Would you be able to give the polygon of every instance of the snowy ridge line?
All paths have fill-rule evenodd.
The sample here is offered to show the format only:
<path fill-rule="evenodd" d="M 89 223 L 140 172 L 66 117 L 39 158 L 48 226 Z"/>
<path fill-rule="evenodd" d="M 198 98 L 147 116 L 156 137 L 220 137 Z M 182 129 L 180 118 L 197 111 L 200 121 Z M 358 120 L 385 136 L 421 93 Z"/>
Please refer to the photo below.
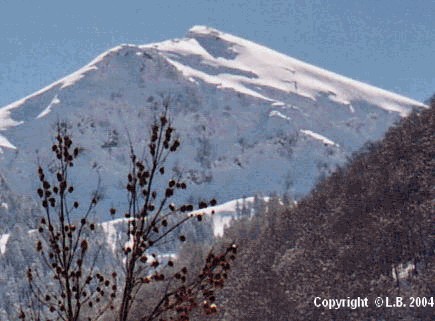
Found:
<path fill-rule="evenodd" d="M 204 26 L 195 26 L 189 30 L 186 38 L 165 41 L 141 46 L 141 48 L 154 48 L 162 52 L 170 62 L 187 77 L 193 77 L 224 88 L 231 88 L 236 91 L 273 102 L 280 102 L 273 98 L 266 96 L 247 87 L 247 84 L 274 88 L 286 92 L 290 92 L 310 97 L 315 101 L 317 93 L 323 93 L 329 95 L 330 99 L 344 105 L 352 106 L 351 101 L 366 100 L 386 110 L 399 113 L 402 117 L 407 115 L 410 110 L 401 106 L 404 104 L 425 107 L 424 104 L 411 99 L 326 70 L 295 59 L 253 42 Z M 220 73 L 216 75 L 208 75 L 184 65 L 179 61 L 175 62 L 175 55 L 200 57 L 204 65 L 216 67 L 224 67 L 256 74 L 258 76 L 253 78 L 227 73 Z M 214 37 L 216 41 L 224 41 L 232 44 L 228 51 L 235 56 L 227 59 L 220 56 L 214 57 L 202 46 L 196 38 L 203 37 Z"/>
<path fill-rule="evenodd" d="M 49 113 L 51 112 L 52 107 L 60 103 L 60 101 L 57 95 L 52 99 L 52 100 L 48 106 L 36 117 L 37 119 L 41 118 L 45 116 Z"/>
<path fill-rule="evenodd" d="M 237 206 L 241 207 L 243 203 L 247 206 L 250 206 L 254 203 L 255 197 L 246 197 L 248 198 L 232 200 L 218 205 L 208 207 L 204 209 L 193 211 L 187 214 L 188 216 L 207 215 L 212 218 L 213 230 L 214 237 L 223 237 L 224 229 L 229 226 L 233 217 L 237 211 Z M 116 248 L 119 232 L 116 227 L 116 225 L 121 224 L 130 220 L 126 218 L 119 218 L 116 219 L 99 223 L 103 229 L 106 235 L 106 241 L 114 252 Z M 268 197 L 262 197 L 262 201 L 268 202 L 270 198 Z"/>
<path fill-rule="evenodd" d="M 322 89 L 328 80 L 338 86 L 345 84 L 355 87 L 362 95 L 355 95 L 352 99 L 364 99 L 376 97 L 384 105 L 389 105 L 387 109 L 392 111 L 399 112 L 403 116 L 408 113 L 398 106 L 398 103 L 427 107 L 422 103 L 395 93 L 346 77 L 301 61 L 251 41 L 205 26 L 194 26 L 189 31 L 186 38 L 171 40 L 143 45 L 123 44 L 110 49 L 104 52 L 82 68 L 25 97 L 10 104 L 0 108 L 0 130 L 18 124 L 3 125 L 6 118 L 3 114 L 23 104 L 28 100 L 49 90 L 56 86 L 61 85 L 61 89 L 71 86 L 88 72 L 99 68 L 95 66 L 111 54 L 127 47 L 142 49 L 155 48 L 173 64 L 187 72 L 197 73 L 196 77 L 211 80 L 205 76 L 214 77 L 197 71 L 190 70 L 185 66 L 181 67 L 180 63 L 175 64 L 171 56 L 171 51 L 175 51 L 180 54 L 201 56 L 206 64 L 231 67 L 247 72 L 262 70 L 259 76 L 263 76 L 267 82 L 263 83 L 252 82 L 253 84 L 268 85 L 284 91 L 289 91 L 295 84 L 294 79 L 290 79 L 290 84 L 285 82 L 289 72 L 296 75 L 301 71 L 306 74 L 295 80 L 310 89 L 305 82 L 317 83 L 311 89 L 316 89 L 316 92 L 334 93 L 332 85 Z M 196 35 L 212 35 L 234 44 L 237 49 L 233 49 L 237 59 L 223 59 L 222 57 L 214 58 L 192 37 Z M 227 74 L 219 74 L 219 80 L 212 80 L 213 84 L 224 83 L 220 86 L 227 87 L 223 84 L 233 84 L 238 90 L 242 86 L 244 91 L 259 98 L 264 96 L 245 87 L 240 83 L 234 84 L 237 80 L 246 81 L 246 77 Z M 283 70 L 287 73 L 281 81 L 276 81 L 276 76 L 271 77 L 264 71 L 275 65 L 279 65 L 271 70 L 275 71 L 280 70 L 279 76 L 283 76 Z M 348 104 L 350 99 L 343 99 L 341 103 Z M 269 101 L 278 102 L 274 99 L 265 97 Z M 323 78 L 320 82 L 315 76 Z M 272 61 L 273 65 L 269 63 L 263 61 Z M 258 60 L 256 56 L 260 57 L 262 61 Z M 244 60 L 237 57 L 243 56 Z"/>
<path fill-rule="evenodd" d="M 182 74 L 188 78 L 198 78 L 207 82 L 208 83 L 216 85 L 218 89 L 219 88 L 228 89 L 232 89 L 238 92 L 271 102 L 275 103 L 279 101 L 277 101 L 262 95 L 241 85 L 234 79 L 226 79 L 222 77 L 219 78 L 208 75 L 205 73 L 194 69 L 184 65 L 168 58 L 166 60 L 179 70 Z"/>
<path fill-rule="evenodd" d="M 17 149 L 15 145 L 14 145 L 5 137 L 1 135 L 0 136 L 0 153 L 3 153 L 3 151 L 1 147 L 5 147 L 11 149 Z"/>
<path fill-rule="evenodd" d="M 347 82 L 353 85 L 358 87 L 362 87 L 366 90 L 372 90 L 376 91 L 380 94 L 389 96 L 393 99 L 399 99 L 408 104 L 414 104 L 421 107 L 428 107 L 428 106 L 420 102 L 402 95 L 356 80 L 330 71 L 313 65 L 293 58 L 269 48 L 248 40 L 229 34 L 220 31 L 203 25 L 195 25 L 188 31 L 192 33 L 204 34 L 208 34 L 211 32 L 218 33 L 222 37 L 226 38 L 235 42 L 242 43 L 256 47 L 260 47 L 264 50 L 280 57 L 286 60 L 291 61 L 302 66 L 308 70 L 312 71 L 313 73 L 320 72 L 331 77 L 332 78 L 343 82 Z"/>
<path fill-rule="evenodd" d="M 126 47 L 137 47 L 136 45 L 130 44 L 121 44 L 110 49 L 106 51 L 99 55 L 86 65 L 81 68 L 62 78 L 25 97 L 5 106 L 0 108 L 0 120 L 1 122 L 1 112 L 4 110 L 10 110 L 18 107 L 25 102 L 30 99 L 40 95 L 58 85 L 62 85 L 61 88 L 62 89 L 72 85 L 77 81 L 81 79 L 87 72 L 99 69 L 96 65 L 109 55 L 122 49 Z M 0 121 L 0 129 L 1 131 L 1 125 Z"/>
<path fill-rule="evenodd" d="M 29 100 L 43 94 L 59 85 L 61 90 L 73 85 L 87 74 L 88 72 L 98 70 L 97 64 L 103 61 L 108 56 L 126 47 L 131 47 L 138 48 L 137 46 L 130 44 L 122 44 L 111 49 L 101 54 L 85 66 L 70 74 L 25 97 L 5 106 L 0 108 L 0 131 L 4 131 L 9 128 L 18 126 L 24 123 L 24 121 L 17 121 L 11 118 L 11 114 L 12 110 L 18 108 L 24 104 Z M 48 114 L 51 111 L 52 107 L 60 103 L 60 101 L 56 94 L 49 106 L 36 117 L 37 119 L 42 118 Z M 16 149 L 16 146 L 11 143 L 4 135 L 0 135 L 0 147 L 10 148 L 11 149 Z M 0 153 L 2 153 L 2 149 L 0 148 Z"/>
<path fill-rule="evenodd" d="M 306 135 L 317 140 L 318 140 L 327 145 L 331 145 L 334 146 L 339 147 L 339 144 L 338 144 L 322 135 L 321 135 L 310 130 L 301 130 L 299 131 Z"/>
<path fill-rule="evenodd" d="M 274 110 L 269 113 L 269 117 L 276 117 L 284 119 L 289 121 L 290 119 L 291 121 L 291 117 L 285 115 L 278 111 Z"/>
<path fill-rule="evenodd" d="M 247 206 L 251 206 L 254 202 L 255 197 L 249 197 L 242 199 L 238 199 L 223 203 L 215 206 L 211 206 L 204 209 L 193 211 L 186 215 L 194 216 L 202 214 L 209 215 L 213 221 L 213 234 L 216 236 L 222 236 L 225 228 L 229 226 L 232 219 L 234 218 L 230 216 L 236 214 L 237 210 L 237 206 L 242 206 L 243 203 Z M 105 234 L 106 242 L 113 252 L 115 252 L 117 244 L 115 243 L 119 240 L 118 235 L 123 232 L 117 229 L 116 225 L 125 223 L 130 219 L 126 218 L 118 218 L 115 219 L 98 223 L 101 227 Z M 10 233 L 0 235 L 0 254 L 5 254 L 7 242 L 10 236 Z M 28 231 L 28 234 L 31 235 L 37 232 L 36 228 Z M 268 202 L 270 198 L 268 197 L 262 197 L 262 201 Z M 223 214 L 227 214 L 227 217 L 219 217 Z"/>
<path fill-rule="evenodd" d="M 241 207 L 244 205 L 251 208 L 255 201 L 255 197 L 247 197 L 229 201 L 224 203 L 198 210 L 193 211 L 187 214 L 188 216 L 209 215 L 213 221 L 213 233 L 215 237 L 223 237 L 224 229 L 230 225 L 231 220 L 235 218 L 234 216 L 237 212 L 237 207 Z M 112 240 L 116 242 L 116 234 L 117 230 L 114 226 L 128 220 L 127 218 L 120 218 L 99 223 L 107 235 L 108 244 L 114 249 L 116 245 L 111 243 Z M 269 202 L 270 197 L 266 196 L 264 197 L 260 197 L 260 201 Z M 281 206 L 282 202 L 280 202 Z"/>

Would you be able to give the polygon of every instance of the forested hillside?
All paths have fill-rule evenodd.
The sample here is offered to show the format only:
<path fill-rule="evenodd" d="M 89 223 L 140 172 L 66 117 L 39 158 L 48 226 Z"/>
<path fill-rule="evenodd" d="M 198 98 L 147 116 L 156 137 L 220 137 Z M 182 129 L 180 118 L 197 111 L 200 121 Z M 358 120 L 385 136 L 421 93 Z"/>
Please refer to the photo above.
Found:
<path fill-rule="evenodd" d="M 292 207 L 280 205 L 277 201 L 269 205 L 262 218 L 252 221 L 254 226 L 263 226 L 259 236 L 255 235 L 255 229 L 251 225 L 250 237 L 240 238 L 240 231 L 246 231 L 246 222 L 234 225 L 226 234 L 227 239 L 238 238 L 240 245 L 240 253 L 223 298 L 225 303 L 220 315 L 221 320 L 253 321 L 324 320 L 431 320 L 435 308 L 376 308 L 374 303 L 375 297 L 433 297 L 435 293 L 435 271 L 434 248 L 435 219 L 433 209 L 433 174 L 435 153 L 434 132 L 434 100 L 430 109 L 411 115 L 389 130 L 381 142 L 367 144 L 363 150 L 352 158 L 347 166 L 339 169 L 331 176 L 318 184 L 311 194 Z M 329 310 L 315 307 L 313 303 L 315 297 L 340 299 L 368 297 L 369 308 Z"/>

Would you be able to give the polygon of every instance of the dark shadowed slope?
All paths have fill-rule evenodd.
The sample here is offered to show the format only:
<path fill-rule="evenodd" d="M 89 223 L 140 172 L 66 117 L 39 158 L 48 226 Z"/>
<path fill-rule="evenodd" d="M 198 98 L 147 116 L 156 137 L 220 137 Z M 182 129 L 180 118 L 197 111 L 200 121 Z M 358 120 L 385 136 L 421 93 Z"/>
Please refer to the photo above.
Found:
<path fill-rule="evenodd" d="M 433 316 L 433 308 L 375 308 L 374 301 L 376 297 L 433 297 L 435 293 L 434 252 L 435 217 L 432 206 L 435 149 L 434 136 L 434 100 L 431 109 L 418 113 L 414 113 L 388 132 L 383 141 L 366 146 L 363 152 L 353 157 L 350 164 L 319 184 L 312 193 L 292 209 L 280 210 L 269 209 L 265 215 L 268 225 L 257 240 L 241 242 L 241 254 L 232 277 L 233 287 L 226 292 L 226 305 L 221 314 L 223 320 L 251 321 L 324 320 L 430 320 Z M 362 297 L 368 297 L 369 308 L 331 310 L 313 307 L 314 297 L 344 299 Z"/>

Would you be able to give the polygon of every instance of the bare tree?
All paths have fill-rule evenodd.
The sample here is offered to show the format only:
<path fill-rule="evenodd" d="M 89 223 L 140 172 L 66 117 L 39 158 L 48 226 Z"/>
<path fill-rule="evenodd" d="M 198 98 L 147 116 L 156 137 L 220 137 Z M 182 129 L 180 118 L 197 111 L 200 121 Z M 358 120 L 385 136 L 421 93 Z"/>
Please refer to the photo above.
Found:
<path fill-rule="evenodd" d="M 163 315 L 174 314 L 178 317 L 170 320 L 187 320 L 190 313 L 193 309 L 199 306 L 196 301 L 202 296 L 204 303 L 203 307 L 206 313 L 212 313 L 215 309 L 213 292 L 215 288 L 223 286 L 225 273 L 229 268 L 229 257 L 235 254 L 235 247 L 231 246 L 218 256 L 210 253 L 204 266 L 203 272 L 188 283 L 186 267 L 168 277 L 163 271 L 161 260 L 157 254 L 153 252 L 160 244 L 173 240 L 180 226 L 192 219 L 202 220 L 204 213 L 200 211 L 190 214 L 194 209 L 193 204 L 185 204 L 177 205 L 170 202 L 176 193 L 187 188 L 186 182 L 182 181 L 181 176 L 176 173 L 167 178 L 168 172 L 165 168 L 165 164 L 170 155 L 178 150 L 180 143 L 168 118 L 168 100 L 164 100 L 164 113 L 153 123 L 146 157 L 142 159 L 137 158 L 132 146 L 130 150 L 131 170 L 128 176 L 127 190 L 129 203 L 128 210 L 125 214 L 128 226 L 127 231 L 129 240 L 124 249 L 125 274 L 119 312 L 117 320 L 123 321 L 127 320 L 136 297 L 143 285 L 154 281 L 158 282 L 165 281 L 166 289 L 162 297 L 147 316 L 143 316 L 142 320 L 156 320 Z M 208 202 L 204 201 L 199 202 L 197 209 L 201 210 L 216 204 L 216 200 L 212 199 Z M 178 239 L 183 243 L 186 239 L 185 235 L 178 235 Z M 170 267 L 174 266 L 174 262 L 170 260 L 164 264 Z"/>
<path fill-rule="evenodd" d="M 78 320 L 85 305 L 93 309 L 94 320 L 98 320 L 107 309 L 114 308 L 112 304 L 116 296 L 116 273 L 109 278 L 96 271 L 95 264 L 99 251 L 90 251 L 89 236 L 95 231 L 95 223 L 89 222 L 89 217 L 92 211 L 98 203 L 99 197 L 97 192 L 93 193 L 88 205 L 82 208 L 78 201 L 72 200 L 74 188 L 69 179 L 69 174 L 80 151 L 79 147 L 74 147 L 72 140 L 65 127 L 58 123 L 56 141 L 52 146 L 52 151 L 55 155 L 54 177 L 48 177 L 41 166 L 37 169 L 41 186 L 37 190 L 44 212 L 40 220 L 38 231 L 39 235 L 36 245 L 36 250 L 40 255 L 48 271 L 48 275 L 42 270 L 35 270 L 30 267 L 27 272 L 28 285 L 31 293 L 29 299 L 30 305 L 29 309 L 22 307 L 18 317 L 22 320 L 41 320 L 54 318 L 58 320 L 73 321 Z M 84 212 L 79 219 L 75 219 L 79 211 Z"/>
<path fill-rule="evenodd" d="M 178 171 L 172 174 L 164 168 L 169 156 L 178 150 L 180 143 L 168 117 L 169 100 L 165 100 L 163 113 L 152 123 L 149 143 L 142 158 L 137 156 L 130 141 L 130 170 L 127 176 L 128 207 L 124 212 L 127 241 L 122 247 L 123 273 L 112 272 L 110 278 L 97 271 L 96 263 L 99 253 L 98 249 L 91 249 L 90 236 L 96 229 L 96 224 L 89 221 L 89 216 L 99 201 L 99 194 L 95 192 L 79 221 L 73 219 L 81 208 L 79 202 L 70 200 L 75 188 L 69 182 L 69 173 L 81 149 L 73 146 L 71 137 L 61 125 L 57 126 L 56 142 L 51 148 L 56 157 L 55 177 L 51 183 L 41 166 L 38 170 L 41 186 L 37 191 L 45 211 L 38 230 L 41 236 L 35 247 L 51 274 L 48 276 L 29 267 L 27 275 L 30 290 L 29 305 L 20 309 L 18 317 L 22 320 L 53 320 L 77 321 L 83 319 L 83 314 L 89 315 L 88 320 L 100 320 L 109 309 L 116 311 L 116 321 L 128 321 L 131 317 L 132 308 L 143 285 L 159 285 L 163 290 L 152 306 L 148 306 L 137 319 L 144 321 L 159 320 L 188 320 L 193 311 L 198 310 L 210 315 L 217 311 L 215 292 L 224 286 L 231 263 L 235 259 L 236 247 L 233 243 L 216 255 L 210 250 L 201 272 L 190 276 L 187 267 L 176 268 L 177 262 L 163 259 L 158 252 L 159 246 L 169 242 L 174 242 L 176 237 L 181 242 L 186 242 L 186 237 L 180 234 L 180 227 L 190 220 L 202 221 L 205 207 L 216 205 L 216 200 L 202 201 L 195 207 L 191 204 L 175 204 L 169 201 L 180 191 L 188 188 Z M 111 207 L 110 212 L 114 216 L 117 210 Z"/>

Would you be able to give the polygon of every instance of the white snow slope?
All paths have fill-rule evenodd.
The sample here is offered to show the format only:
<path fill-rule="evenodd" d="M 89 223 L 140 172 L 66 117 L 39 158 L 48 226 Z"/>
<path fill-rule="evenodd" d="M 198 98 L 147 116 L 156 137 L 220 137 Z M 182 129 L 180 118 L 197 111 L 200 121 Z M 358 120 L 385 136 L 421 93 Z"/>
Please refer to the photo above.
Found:
<path fill-rule="evenodd" d="M 128 168 L 127 130 L 139 152 L 148 133 L 147 128 L 159 108 L 163 96 L 171 96 L 171 116 L 182 140 L 182 149 L 168 167 L 182 168 L 190 184 L 189 192 L 178 199 L 216 198 L 222 203 L 248 195 L 288 192 L 297 198 L 307 193 L 319 178 L 328 174 L 367 141 L 381 138 L 389 126 L 415 108 L 425 108 L 421 103 L 324 70 L 289 57 L 257 44 L 207 27 L 196 26 L 189 31 L 185 38 L 145 45 L 122 45 L 105 52 L 85 67 L 25 98 L 0 109 L 0 170 L 13 190 L 33 196 L 36 186 L 36 161 L 46 164 L 50 163 L 50 149 L 56 121 L 67 120 L 76 143 L 85 150 L 72 175 L 75 184 L 81 186 L 76 195 L 80 199 L 96 186 L 97 174 L 101 177 L 104 196 L 100 217 L 108 220 L 107 207 L 122 207 L 126 199 L 123 188 Z"/>
<path fill-rule="evenodd" d="M 8 234 L 3 234 L 1 235 L 0 236 L 0 254 L 4 254 L 4 253 L 6 249 L 6 245 L 10 235 Z"/>

